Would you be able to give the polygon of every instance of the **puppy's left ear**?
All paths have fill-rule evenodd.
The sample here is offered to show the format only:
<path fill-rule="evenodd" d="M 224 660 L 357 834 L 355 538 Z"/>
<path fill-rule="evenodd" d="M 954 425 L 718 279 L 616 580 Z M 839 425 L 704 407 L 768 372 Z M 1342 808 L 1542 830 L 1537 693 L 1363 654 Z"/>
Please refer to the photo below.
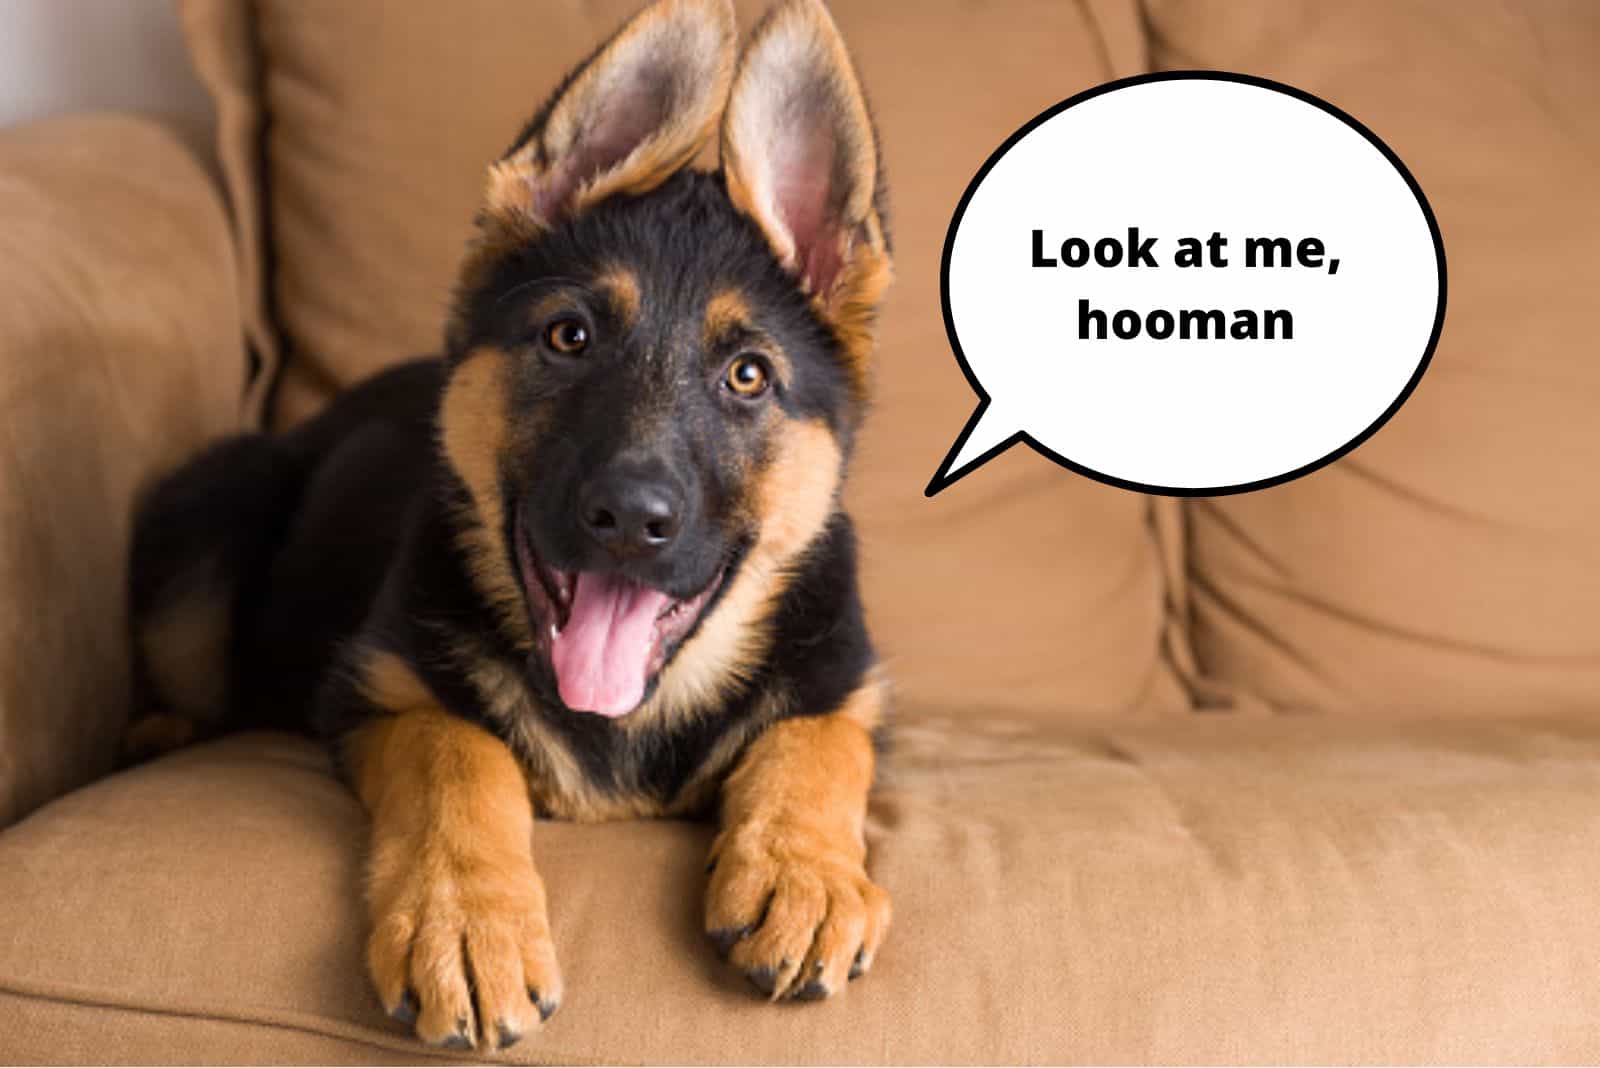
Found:
<path fill-rule="evenodd" d="M 711 138 L 725 102 L 732 71 L 736 33 L 731 0 L 657 0 L 638 13 L 569 76 L 523 132 L 512 150 L 489 169 L 486 219 L 522 230 L 547 228 L 616 193 L 645 194 L 689 163 Z"/>
<path fill-rule="evenodd" d="M 875 314 L 892 274 L 877 137 L 858 78 L 836 26 L 821 0 L 785 0 L 759 23 L 739 63 L 723 122 L 721 152 L 730 197 L 738 208 L 758 223 L 777 257 L 811 297 L 814 307 L 838 332 L 860 386 L 871 354 Z"/>

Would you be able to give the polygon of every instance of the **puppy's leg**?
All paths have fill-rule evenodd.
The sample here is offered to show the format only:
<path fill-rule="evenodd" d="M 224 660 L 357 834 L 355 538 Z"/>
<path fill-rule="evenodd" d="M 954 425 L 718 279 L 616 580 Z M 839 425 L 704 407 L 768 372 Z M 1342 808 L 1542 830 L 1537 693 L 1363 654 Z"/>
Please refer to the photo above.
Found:
<path fill-rule="evenodd" d="M 134 714 L 123 737 L 124 762 L 141 761 L 222 731 L 233 711 L 232 647 L 242 576 L 263 573 L 270 565 L 278 529 L 304 474 L 274 439 L 254 433 L 220 441 L 144 493 L 137 506 L 128 567 L 128 606 L 133 639 Z"/>
<path fill-rule="evenodd" d="M 882 697 L 875 686 L 857 691 L 840 709 L 830 714 L 785 719 L 769 727 L 752 743 L 723 787 L 721 831 L 712 850 L 713 867 L 706 904 L 706 931 L 761 991 L 775 1000 L 789 996 L 810 1000 L 826 997 L 869 968 L 890 922 L 890 898 L 866 876 L 864 829 L 866 803 L 875 765 L 870 733 L 880 714 Z"/>
<path fill-rule="evenodd" d="M 437 1046 L 504 1048 L 537 1026 L 555 1010 L 563 990 L 547 921 L 545 892 L 531 853 L 532 811 L 524 775 L 510 750 L 490 733 L 423 700 L 358 725 L 346 738 L 344 752 L 357 790 L 373 819 L 367 896 L 372 924 L 368 947 L 369 970 L 383 1004 L 392 1016 L 415 1024 L 417 1036 Z"/>

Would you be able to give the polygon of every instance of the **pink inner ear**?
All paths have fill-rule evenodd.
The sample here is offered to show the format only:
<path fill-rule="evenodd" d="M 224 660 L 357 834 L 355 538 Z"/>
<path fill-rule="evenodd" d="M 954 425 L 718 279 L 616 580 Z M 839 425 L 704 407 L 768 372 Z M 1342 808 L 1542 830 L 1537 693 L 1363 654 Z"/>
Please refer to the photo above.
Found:
<path fill-rule="evenodd" d="M 664 125 L 672 108 L 672 71 L 647 68 L 629 73 L 625 83 L 613 86 L 604 96 L 604 106 L 591 106 L 583 118 L 584 125 L 574 143 L 534 190 L 534 210 L 539 217 L 550 220 L 565 216 L 579 187 L 616 167 Z"/>
<path fill-rule="evenodd" d="M 813 294 L 824 293 L 832 286 L 842 266 L 841 231 L 835 184 L 836 146 L 829 130 L 824 125 L 812 123 L 802 132 L 778 137 L 770 163 L 774 177 L 774 207 L 795 244 L 795 268 L 807 289 Z"/>

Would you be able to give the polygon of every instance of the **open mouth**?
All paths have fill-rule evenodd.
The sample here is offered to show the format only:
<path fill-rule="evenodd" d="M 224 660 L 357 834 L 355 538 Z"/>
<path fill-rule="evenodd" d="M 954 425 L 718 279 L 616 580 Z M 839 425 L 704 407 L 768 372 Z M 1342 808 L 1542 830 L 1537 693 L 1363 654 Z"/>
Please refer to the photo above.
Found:
<path fill-rule="evenodd" d="M 616 718 L 629 713 L 642 702 L 650 686 L 675 649 L 691 631 L 730 570 L 725 565 L 705 588 L 687 598 L 677 598 L 615 572 L 559 570 L 548 565 L 536 552 L 516 510 L 513 530 L 519 575 L 528 604 L 536 644 L 551 666 L 562 702 L 570 709 Z"/>

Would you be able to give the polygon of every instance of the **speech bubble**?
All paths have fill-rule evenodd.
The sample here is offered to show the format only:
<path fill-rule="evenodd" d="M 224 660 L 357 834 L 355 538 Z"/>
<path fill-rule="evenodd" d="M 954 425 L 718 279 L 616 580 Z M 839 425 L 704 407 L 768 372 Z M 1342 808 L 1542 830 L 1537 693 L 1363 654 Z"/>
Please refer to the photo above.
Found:
<path fill-rule="evenodd" d="M 931 497 L 1019 442 L 1076 473 L 1125 489 L 1174 496 L 1217 496 L 1264 488 L 1298 478 L 1343 456 L 1378 431 L 1409 397 L 1429 363 L 1442 327 L 1446 301 L 1446 258 L 1437 222 L 1420 186 L 1393 151 L 1355 118 L 1301 90 L 1248 75 L 1195 71 L 1150 74 L 1108 83 L 1068 99 L 1030 120 L 991 155 L 969 185 L 946 233 L 941 279 L 945 325 L 953 351 L 980 403 L 924 492 Z"/>

